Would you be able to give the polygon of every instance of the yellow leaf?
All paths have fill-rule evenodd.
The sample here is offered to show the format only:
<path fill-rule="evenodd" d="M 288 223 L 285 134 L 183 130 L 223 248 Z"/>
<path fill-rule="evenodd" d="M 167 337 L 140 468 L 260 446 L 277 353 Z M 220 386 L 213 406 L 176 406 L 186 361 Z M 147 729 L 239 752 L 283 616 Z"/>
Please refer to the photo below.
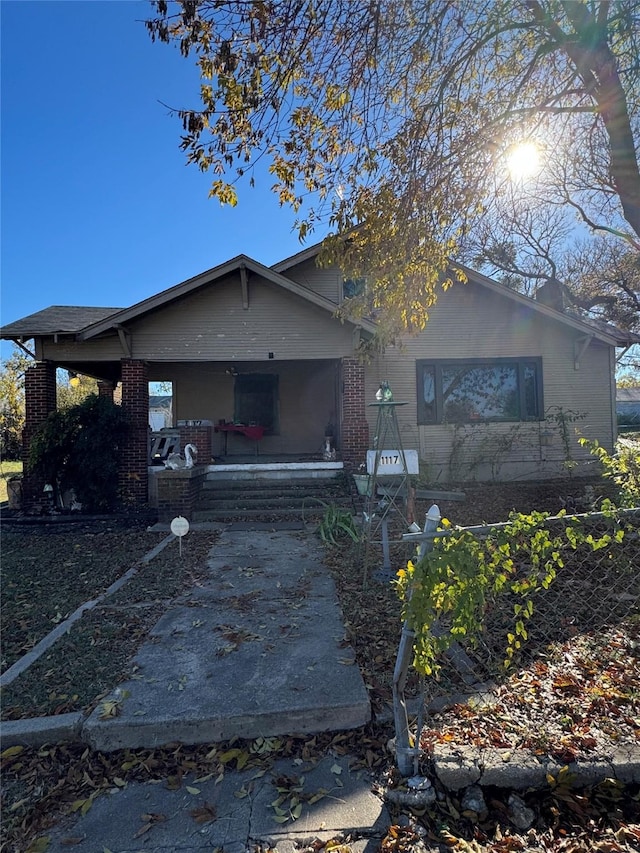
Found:
<path fill-rule="evenodd" d="M 186 790 L 192 795 L 196 795 L 200 794 L 200 789 L 190 786 L 186 786 Z"/>
<path fill-rule="evenodd" d="M 50 840 L 50 836 L 41 836 L 33 841 L 30 845 L 26 850 L 25 853 L 44 853 L 48 846 Z"/>
<path fill-rule="evenodd" d="M 220 763 L 225 764 L 234 758 L 236 758 L 241 754 L 241 750 L 237 748 L 233 748 L 220 755 L 218 759 Z"/>
<path fill-rule="evenodd" d="M 3 759 L 7 758 L 12 757 L 21 753 L 24 749 L 24 747 L 20 745 L 16 745 L 8 748 L 3 750 L 0 756 Z"/>
<path fill-rule="evenodd" d="M 276 816 L 272 819 L 277 823 L 286 823 L 289 819 L 290 818 L 286 815 L 282 816 Z"/>

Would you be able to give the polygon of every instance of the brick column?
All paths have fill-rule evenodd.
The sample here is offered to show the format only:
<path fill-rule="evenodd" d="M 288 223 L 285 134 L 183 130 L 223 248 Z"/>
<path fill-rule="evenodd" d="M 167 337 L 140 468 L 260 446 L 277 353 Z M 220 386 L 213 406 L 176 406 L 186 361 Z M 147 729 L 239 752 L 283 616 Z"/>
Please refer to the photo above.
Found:
<path fill-rule="evenodd" d="M 193 426 L 186 425 L 179 426 L 180 442 L 180 446 L 182 454 L 186 445 L 190 443 L 196 446 L 198 452 L 197 459 L 198 464 L 208 465 L 212 460 L 212 426 Z"/>
<path fill-rule="evenodd" d="M 98 392 L 98 396 L 101 398 L 106 398 L 113 402 L 114 394 L 114 383 L 110 381 L 104 380 L 98 380 L 97 384 Z"/>
<path fill-rule="evenodd" d="M 149 404 L 148 373 L 146 361 L 123 359 L 121 363 L 122 377 L 122 406 L 129 417 L 130 429 L 126 447 L 123 448 L 119 474 L 120 491 L 123 502 L 139 506 L 146 504 L 148 500 Z"/>
<path fill-rule="evenodd" d="M 23 486 L 23 508 L 28 511 L 45 505 L 43 494 L 44 481 L 37 477 L 29 474 L 28 469 L 29 451 L 34 434 L 50 413 L 56 409 L 56 368 L 53 362 L 43 361 L 30 365 L 25 374 L 25 425 L 22 436 L 22 457 L 24 469 Z"/>
<path fill-rule="evenodd" d="M 342 358 L 342 413 L 341 436 L 341 449 L 343 461 L 348 468 L 355 469 L 358 465 L 366 460 L 366 453 L 369 447 L 369 430 L 366 418 L 364 378 L 364 366 L 357 358 Z"/>

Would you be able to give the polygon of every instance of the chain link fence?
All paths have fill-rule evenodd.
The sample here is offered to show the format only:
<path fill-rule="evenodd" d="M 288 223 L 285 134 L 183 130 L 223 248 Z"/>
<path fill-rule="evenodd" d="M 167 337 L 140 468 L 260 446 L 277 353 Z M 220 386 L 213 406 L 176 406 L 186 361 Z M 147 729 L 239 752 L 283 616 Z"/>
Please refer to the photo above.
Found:
<path fill-rule="evenodd" d="M 431 761 L 442 781 L 454 788 L 496 782 L 500 768 L 515 788 L 557 780 L 562 766 L 569 765 L 581 781 L 590 782 L 592 777 L 616 777 L 626 782 L 640 780 L 640 508 L 609 517 L 601 513 L 549 518 L 542 524 L 546 535 L 563 537 L 563 547 L 552 555 L 557 567 L 552 581 L 527 594 L 528 606 L 508 585 L 498 593 L 488 591 L 482 603 L 478 630 L 469 635 L 457 634 L 453 643 L 438 652 L 432 673 L 421 678 L 422 699 L 417 722 L 411 721 L 404 741 L 415 772 L 419 759 Z M 449 645 L 456 615 L 442 613 L 429 627 L 430 637 L 446 637 Z M 404 699 L 402 678 L 395 680 L 396 736 L 401 747 Z M 488 541 L 504 524 L 454 530 L 456 536 L 464 529 L 478 541 Z M 529 576 L 532 569 L 521 552 L 515 558 L 511 577 Z M 404 536 L 405 540 L 431 543 L 448 532 L 440 531 Z M 420 562 L 407 588 L 407 598 L 423 581 Z M 581 531 L 578 541 L 567 541 L 566 528 Z M 406 755 L 397 754 L 400 768 L 409 771 Z M 519 785 L 513 779 L 514 766 L 520 770 Z M 508 647 L 513 650 L 509 667 L 505 667 Z M 421 629 L 415 622 L 406 629 L 414 628 L 419 639 Z M 455 564 L 455 547 L 449 559 Z M 436 544 L 433 556 L 443 546 Z"/>

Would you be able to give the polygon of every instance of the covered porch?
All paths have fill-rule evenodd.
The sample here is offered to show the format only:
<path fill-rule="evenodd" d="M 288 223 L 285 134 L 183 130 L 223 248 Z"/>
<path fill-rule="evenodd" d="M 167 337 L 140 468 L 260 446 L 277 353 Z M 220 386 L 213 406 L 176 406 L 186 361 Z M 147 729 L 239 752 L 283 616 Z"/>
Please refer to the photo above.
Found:
<path fill-rule="evenodd" d="M 203 478 L 211 472 L 229 477 L 255 476 L 258 468 L 270 477 L 284 478 L 336 476 L 343 468 L 355 468 L 364 458 L 368 444 L 364 397 L 364 368 L 356 358 L 299 361 L 166 363 L 129 359 L 104 363 L 44 360 L 34 363 L 27 371 L 25 387 L 27 422 L 23 438 L 23 459 L 27 462 L 31 438 L 48 413 L 56 408 L 56 369 L 60 368 L 96 377 L 100 395 L 113 399 L 115 393 L 130 416 L 131 428 L 127 448 L 123 448 L 120 475 L 120 490 L 124 504 L 158 506 L 158 474 L 166 469 L 161 458 L 152 459 L 153 438 L 167 434 L 176 437 L 172 449 L 182 453 L 188 443 L 198 448 L 197 466 Z M 171 382 L 173 424 L 165 430 L 153 433 L 149 420 L 149 382 Z M 26 482 L 24 493 L 27 504 L 37 504 L 43 488 L 41 483 Z M 261 427 L 259 439 L 255 432 L 243 433 L 242 426 Z"/>

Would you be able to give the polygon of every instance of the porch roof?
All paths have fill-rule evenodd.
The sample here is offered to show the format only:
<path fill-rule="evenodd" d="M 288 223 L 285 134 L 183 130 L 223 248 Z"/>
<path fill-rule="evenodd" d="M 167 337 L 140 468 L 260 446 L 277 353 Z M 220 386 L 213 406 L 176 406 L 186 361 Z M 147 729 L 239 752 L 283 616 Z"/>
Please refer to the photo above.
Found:
<path fill-rule="evenodd" d="M 1 338 L 6 339 L 22 339 L 26 340 L 43 335 L 68 334 L 76 334 L 82 329 L 122 310 L 121 308 L 111 307 L 52 306 L 3 326 L 1 330 Z"/>

